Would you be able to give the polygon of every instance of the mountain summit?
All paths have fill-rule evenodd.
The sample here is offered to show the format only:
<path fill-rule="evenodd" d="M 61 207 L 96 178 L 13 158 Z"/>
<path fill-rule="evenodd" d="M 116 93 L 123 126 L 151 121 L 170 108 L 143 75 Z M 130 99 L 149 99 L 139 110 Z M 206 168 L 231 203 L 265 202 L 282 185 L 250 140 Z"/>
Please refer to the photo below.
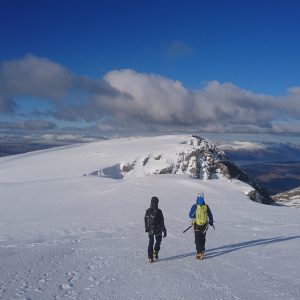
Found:
<path fill-rule="evenodd" d="M 226 178 L 231 179 L 236 179 L 244 182 L 250 185 L 253 189 L 248 195 L 253 201 L 265 204 L 273 204 L 274 202 L 265 188 L 258 184 L 252 179 L 242 170 L 231 161 L 227 157 L 223 151 L 219 151 L 216 144 L 197 135 L 190 136 L 174 136 L 175 140 L 170 143 L 170 136 L 165 137 L 168 142 L 169 148 L 165 148 L 164 142 L 157 143 L 157 147 L 150 152 L 135 156 L 130 160 L 119 162 L 111 166 L 91 172 L 89 175 L 93 175 L 118 179 L 148 176 L 158 174 L 186 174 L 196 179 L 205 180 Z M 164 137 L 160 137 L 155 139 L 149 138 L 148 142 L 152 140 L 154 146 L 158 140 Z"/>

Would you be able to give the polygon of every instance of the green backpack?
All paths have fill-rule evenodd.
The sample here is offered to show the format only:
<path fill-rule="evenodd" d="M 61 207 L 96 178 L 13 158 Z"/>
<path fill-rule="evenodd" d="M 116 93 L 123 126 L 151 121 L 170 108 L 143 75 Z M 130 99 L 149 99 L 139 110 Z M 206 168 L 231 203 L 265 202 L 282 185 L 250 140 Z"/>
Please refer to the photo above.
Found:
<path fill-rule="evenodd" d="M 205 225 L 207 222 L 207 207 L 204 203 L 204 205 L 197 205 L 195 216 L 195 224 L 200 225 Z"/>

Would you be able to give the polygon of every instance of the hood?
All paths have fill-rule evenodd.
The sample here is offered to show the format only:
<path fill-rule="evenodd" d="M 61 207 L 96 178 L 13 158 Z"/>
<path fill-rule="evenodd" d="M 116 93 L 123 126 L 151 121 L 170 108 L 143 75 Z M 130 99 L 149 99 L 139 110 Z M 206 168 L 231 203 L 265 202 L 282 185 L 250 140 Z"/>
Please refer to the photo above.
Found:
<path fill-rule="evenodd" d="M 204 198 L 202 195 L 198 195 L 197 198 L 196 202 L 198 206 L 199 205 L 203 205 L 205 203 Z"/>
<path fill-rule="evenodd" d="M 151 203 L 150 207 L 153 209 L 158 209 L 158 205 L 159 199 L 158 198 L 154 196 L 154 197 L 151 198 Z"/>

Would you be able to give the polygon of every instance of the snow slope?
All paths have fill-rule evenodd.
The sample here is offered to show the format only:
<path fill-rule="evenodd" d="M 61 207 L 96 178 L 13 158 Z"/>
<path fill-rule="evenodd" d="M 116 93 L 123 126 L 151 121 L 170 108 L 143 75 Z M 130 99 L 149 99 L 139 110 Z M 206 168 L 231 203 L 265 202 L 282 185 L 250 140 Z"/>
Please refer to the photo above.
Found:
<path fill-rule="evenodd" d="M 243 182 L 222 178 L 210 180 L 197 180 L 184 173 L 147 176 L 143 164 L 137 163 L 131 172 L 120 172 L 123 166 L 134 161 L 143 162 L 145 158 L 162 155 L 169 161 L 186 146 L 187 136 L 162 136 L 164 137 L 120 139 L 34 152 L 22 155 L 0 158 L 0 298 L 7 299 L 249 299 L 300 299 L 300 261 L 299 257 L 300 235 L 300 210 L 284 207 L 263 205 L 250 201 L 246 195 L 252 188 Z M 196 261 L 192 230 L 181 233 L 189 225 L 188 212 L 199 191 L 203 191 L 214 215 L 216 230 L 210 228 L 207 234 L 206 257 L 205 261 Z M 143 217 L 153 195 L 158 195 L 169 235 L 163 240 L 159 263 L 148 264 L 146 251 L 148 238 L 144 231 Z M 164 167 L 165 159 L 153 160 L 147 167 L 154 171 Z M 90 174 L 97 176 L 83 176 Z"/>

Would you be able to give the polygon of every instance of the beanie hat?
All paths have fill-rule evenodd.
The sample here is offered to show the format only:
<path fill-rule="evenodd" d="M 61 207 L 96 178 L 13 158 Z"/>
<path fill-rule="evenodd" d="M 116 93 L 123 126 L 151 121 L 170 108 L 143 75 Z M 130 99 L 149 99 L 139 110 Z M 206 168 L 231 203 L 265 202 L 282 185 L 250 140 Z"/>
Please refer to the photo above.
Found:
<path fill-rule="evenodd" d="M 198 204 L 196 205 L 203 205 L 204 203 L 204 193 L 202 192 L 200 192 L 197 197 L 196 203 Z"/>

